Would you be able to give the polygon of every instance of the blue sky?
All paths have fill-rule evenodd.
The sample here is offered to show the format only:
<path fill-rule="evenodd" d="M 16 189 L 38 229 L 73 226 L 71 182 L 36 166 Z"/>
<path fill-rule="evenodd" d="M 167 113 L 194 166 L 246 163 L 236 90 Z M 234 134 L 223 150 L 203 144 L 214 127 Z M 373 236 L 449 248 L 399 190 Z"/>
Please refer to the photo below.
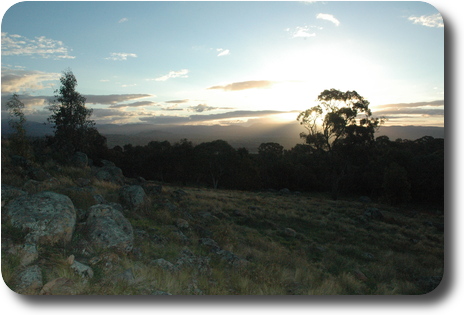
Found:
<path fill-rule="evenodd" d="M 370 101 L 374 115 L 388 117 L 387 125 L 444 126 L 444 23 L 441 15 L 432 5 L 422 2 L 330 2 L 285 1 L 277 2 L 65 2 L 22 2 L 6 8 L 2 22 L 2 118 L 6 117 L 3 106 L 12 93 L 18 93 L 25 104 L 29 120 L 43 121 L 51 114 L 47 109 L 49 100 L 59 86 L 59 77 L 65 69 L 71 69 L 78 80 L 77 90 L 87 98 L 87 106 L 94 109 L 93 119 L 98 123 L 134 123 L 249 124 L 257 122 L 282 122 L 295 121 L 298 112 L 313 106 L 318 94 L 325 89 L 355 90 Z"/>

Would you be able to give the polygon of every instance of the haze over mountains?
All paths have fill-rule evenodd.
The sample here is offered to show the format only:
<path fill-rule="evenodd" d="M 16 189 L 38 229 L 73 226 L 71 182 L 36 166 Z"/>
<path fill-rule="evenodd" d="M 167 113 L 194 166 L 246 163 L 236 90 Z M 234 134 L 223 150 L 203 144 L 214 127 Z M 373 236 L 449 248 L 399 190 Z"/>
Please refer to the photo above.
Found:
<path fill-rule="evenodd" d="M 109 149 L 117 145 L 122 146 L 126 144 L 139 145 L 144 145 L 151 141 L 168 141 L 172 143 L 185 138 L 196 144 L 219 139 L 227 141 L 235 148 L 245 147 L 252 153 L 256 152 L 259 145 L 265 142 L 276 142 L 288 149 L 304 141 L 298 135 L 306 130 L 296 122 L 283 124 L 262 124 L 258 123 L 248 126 L 233 125 L 229 126 L 211 125 L 165 125 L 143 124 L 126 124 L 122 125 L 112 124 L 101 124 L 96 126 L 100 133 L 107 138 Z M 445 138 L 445 129 L 440 127 L 406 126 L 382 126 L 376 134 L 376 137 L 386 135 L 392 140 L 399 138 L 413 140 L 426 136 L 431 136 L 435 138 Z M 26 127 L 28 135 L 40 137 L 53 133 L 51 125 L 36 122 L 28 121 Z M 2 120 L 2 135 L 6 135 L 12 132 L 7 120 Z"/>

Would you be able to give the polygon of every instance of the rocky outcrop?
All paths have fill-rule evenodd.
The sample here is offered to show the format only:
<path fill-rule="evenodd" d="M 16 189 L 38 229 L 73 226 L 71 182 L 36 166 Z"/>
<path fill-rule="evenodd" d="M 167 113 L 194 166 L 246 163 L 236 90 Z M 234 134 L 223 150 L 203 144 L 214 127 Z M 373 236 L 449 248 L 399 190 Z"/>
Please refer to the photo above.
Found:
<path fill-rule="evenodd" d="M 36 243 L 43 244 L 54 244 L 58 243 L 62 244 L 70 241 L 76 224 L 76 212 L 73 204 L 69 197 L 53 192 L 46 191 L 32 195 L 25 195 L 17 198 L 9 203 L 7 207 L 7 214 L 13 226 L 18 227 L 25 231 L 30 231 L 26 237 L 26 242 L 32 244 Z"/>
<path fill-rule="evenodd" d="M 132 227 L 130 223 L 124 216 L 121 211 L 111 204 L 98 204 L 89 208 L 88 218 L 86 222 L 88 233 L 89 242 L 93 245 L 100 248 L 111 248 L 123 253 L 127 253 L 131 251 L 133 247 L 134 236 Z"/>

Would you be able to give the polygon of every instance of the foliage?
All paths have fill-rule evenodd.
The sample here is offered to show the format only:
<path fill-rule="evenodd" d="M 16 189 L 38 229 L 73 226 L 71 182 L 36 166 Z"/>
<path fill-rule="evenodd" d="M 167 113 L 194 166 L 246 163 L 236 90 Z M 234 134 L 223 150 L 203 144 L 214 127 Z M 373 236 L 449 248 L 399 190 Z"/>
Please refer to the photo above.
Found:
<path fill-rule="evenodd" d="M 26 120 L 23 110 L 25 106 L 20 100 L 18 94 L 14 93 L 6 104 L 10 117 L 8 122 L 14 131 L 10 138 L 12 148 L 15 154 L 20 155 L 26 157 L 30 157 L 32 154 L 29 142 L 26 136 L 26 132 L 25 128 Z"/>
<path fill-rule="evenodd" d="M 71 70 L 66 70 L 60 79 L 61 87 L 56 92 L 55 98 L 50 107 L 51 115 L 47 120 L 52 124 L 55 131 L 53 139 L 53 143 L 62 154 L 69 156 L 77 151 L 81 151 L 85 153 L 95 153 L 96 148 L 101 148 L 106 146 L 106 139 L 98 133 L 95 127 L 95 122 L 89 119 L 92 114 L 92 109 L 85 108 L 85 97 L 75 90 L 77 84 L 77 80 Z"/>

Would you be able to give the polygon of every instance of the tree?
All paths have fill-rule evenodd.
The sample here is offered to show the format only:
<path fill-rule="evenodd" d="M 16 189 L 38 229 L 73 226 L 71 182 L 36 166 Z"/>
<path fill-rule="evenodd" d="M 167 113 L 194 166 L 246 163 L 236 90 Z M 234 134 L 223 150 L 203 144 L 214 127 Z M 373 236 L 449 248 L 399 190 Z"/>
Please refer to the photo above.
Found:
<path fill-rule="evenodd" d="M 12 128 L 14 132 L 10 138 L 13 150 L 16 154 L 28 157 L 31 155 L 29 142 L 26 137 L 26 132 L 25 127 L 26 119 L 23 110 L 25 106 L 20 100 L 18 95 L 15 92 L 11 97 L 6 106 L 9 112 L 9 123 Z"/>
<path fill-rule="evenodd" d="M 369 107 L 370 103 L 361 96 L 355 91 L 342 92 L 334 89 L 324 90 L 318 97 L 319 104 L 299 114 L 297 119 L 309 132 L 300 134 L 301 137 L 306 139 L 306 143 L 310 145 L 315 149 L 331 151 L 337 146 L 341 144 L 355 144 L 360 143 L 365 144 L 374 140 L 374 133 L 380 126 L 384 122 L 384 118 L 374 118 Z M 363 114 L 362 118 L 357 117 Z"/>
<path fill-rule="evenodd" d="M 62 153 L 71 154 L 77 151 L 86 151 L 89 136 L 95 137 L 95 133 L 96 129 L 94 127 L 95 123 L 89 119 L 92 114 L 92 109 L 86 109 L 85 104 L 86 98 L 76 91 L 77 81 L 73 73 L 68 69 L 60 79 L 61 85 L 60 89 L 55 91 L 55 98 L 50 107 L 51 115 L 47 120 L 54 125 L 55 134 L 53 139 L 59 150 L 63 150 Z"/>
<path fill-rule="evenodd" d="M 370 103 L 355 91 L 349 91 L 343 92 L 333 89 L 325 90 L 317 97 L 318 105 L 300 113 L 296 119 L 307 129 L 308 133 L 299 134 L 314 151 L 325 152 L 332 168 L 331 172 L 332 192 L 332 197 L 336 200 L 338 193 L 340 180 L 343 178 L 349 167 L 361 160 L 365 162 L 366 150 L 374 141 L 374 133 L 380 126 L 384 122 L 384 118 L 374 118 L 369 107 Z"/>

